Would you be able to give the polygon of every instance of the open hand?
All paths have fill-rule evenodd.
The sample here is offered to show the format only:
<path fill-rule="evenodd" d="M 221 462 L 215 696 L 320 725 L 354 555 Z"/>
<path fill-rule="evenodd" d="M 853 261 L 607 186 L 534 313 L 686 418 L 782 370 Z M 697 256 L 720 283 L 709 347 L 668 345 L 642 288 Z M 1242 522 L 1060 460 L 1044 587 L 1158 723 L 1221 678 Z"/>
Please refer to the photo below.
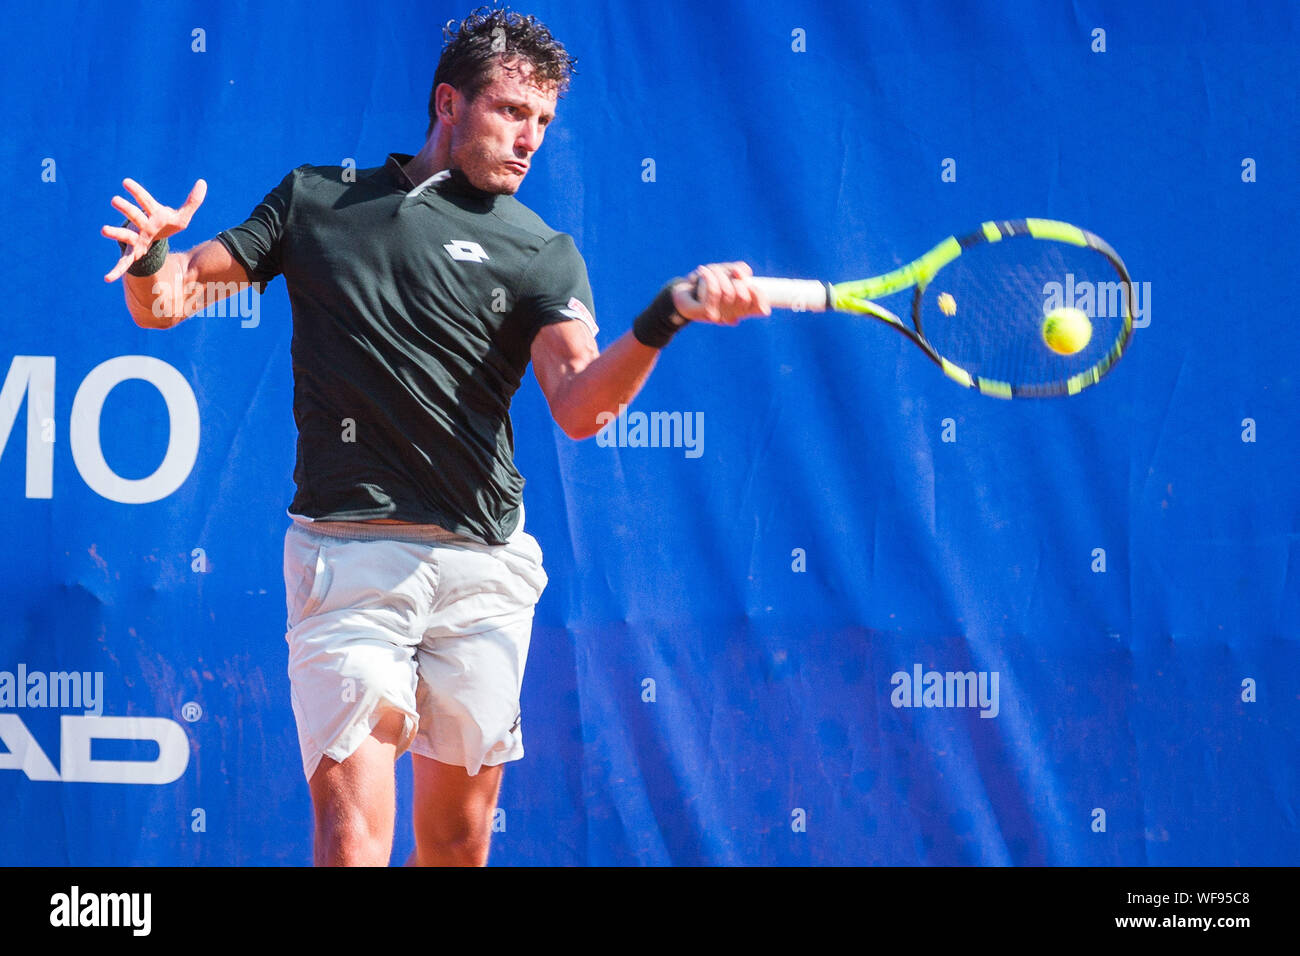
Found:
<path fill-rule="evenodd" d="M 123 181 L 123 185 L 137 201 L 138 206 L 119 196 L 114 196 L 110 204 L 125 216 L 136 229 L 123 226 L 104 226 L 100 231 L 105 237 L 128 244 L 113 270 L 104 277 L 106 282 L 112 282 L 121 276 L 137 260 L 144 255 L 155 241 L 174 235 L 187 227 L 206 195 L 206 181 L 198 179 L 185 202 L 178 210 L 158 203 L 143 186 L 128 178 Z"/>

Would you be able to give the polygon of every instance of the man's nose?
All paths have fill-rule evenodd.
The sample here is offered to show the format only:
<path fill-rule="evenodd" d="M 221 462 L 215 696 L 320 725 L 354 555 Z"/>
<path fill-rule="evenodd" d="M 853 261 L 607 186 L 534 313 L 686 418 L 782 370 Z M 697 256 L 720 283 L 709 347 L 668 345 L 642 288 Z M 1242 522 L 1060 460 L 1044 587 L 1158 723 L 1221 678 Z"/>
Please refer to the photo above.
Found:
<path fill-rule="evenodd" d="M 537 120 L 531 120 L 522 125 L 517 142 L 520 147 L 531 153 L 539 149 L 543 136 L 543 127 Z"/>

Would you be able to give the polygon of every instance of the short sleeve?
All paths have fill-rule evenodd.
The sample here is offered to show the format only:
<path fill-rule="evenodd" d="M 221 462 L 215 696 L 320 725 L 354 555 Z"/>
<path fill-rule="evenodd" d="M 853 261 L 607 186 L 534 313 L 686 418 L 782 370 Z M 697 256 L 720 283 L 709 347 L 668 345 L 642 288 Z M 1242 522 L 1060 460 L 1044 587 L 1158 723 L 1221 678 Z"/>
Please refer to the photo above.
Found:
<path fill-rule="evenodd" d="M 233 256 L 247 271 L 251 281 L 258 284 L 260 292 L 268 282 L 281 273 L 281 248 L 284 231 L 291 207 L 294 185 L 302 166 L 291 172 L 258 204 L 244 223 L 231 229 L 218 233 L 216 238 L 224 244 Z"/>
<path fill-rule="evenodd" d="M 598 331 L 590 286 L 585 264 L 571 237 L 566 234 L 557 234 L 534 257 L 523 280 L 523 288 L 519 290 L 521 312 L 530 324 L 529 341 L 544 326 L 572 320 L 579 321 L 588 328 L 594 338 Z"/>

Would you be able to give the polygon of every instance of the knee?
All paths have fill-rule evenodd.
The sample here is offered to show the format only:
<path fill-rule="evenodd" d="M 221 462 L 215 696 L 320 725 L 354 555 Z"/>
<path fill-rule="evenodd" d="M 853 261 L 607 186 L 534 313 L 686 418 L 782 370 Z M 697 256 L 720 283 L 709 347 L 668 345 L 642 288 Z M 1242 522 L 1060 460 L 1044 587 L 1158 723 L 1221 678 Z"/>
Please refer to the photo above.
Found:
<path fill-rule="evenodd" d="M 421 866 L 446 866 L 479 867 L 487 864 L 490 839 L 489 829 L 467 819 L 426 829 L 417 839 L 417 859 Z"/>
<path fill-rule="evenodd" d="M 392 833 L 385 827 L 378 824 L 366 814 L 350 808 L 327 808 L 317 815 L 315 841 L 315 863 L 320 866 L 385 866 L 390 862 Z"/>

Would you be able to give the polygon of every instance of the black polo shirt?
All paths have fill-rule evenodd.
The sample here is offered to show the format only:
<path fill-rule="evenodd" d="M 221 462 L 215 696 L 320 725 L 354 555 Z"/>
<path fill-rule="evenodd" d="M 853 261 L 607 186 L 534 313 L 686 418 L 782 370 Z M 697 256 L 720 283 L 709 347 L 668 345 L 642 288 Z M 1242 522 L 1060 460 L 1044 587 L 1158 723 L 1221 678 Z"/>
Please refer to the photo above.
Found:
<path fill-rule="evenodd" d="M 499 545 L 518 527 L 523 480 L 514 464 L 509 404 L 527 368 L 532 340 L 543 325 L 578 319 L 595 331 L 591 293 L 584 263 L 570 236 L 553 230 L 512 196 L 485 194 L 454 169 L 413 188 L 401 167 L 412 157 L 393 152 L 384 166 L 365 170 L 305 165 L 290 172 L 241 225 L 217 235 L 260 289 L 278 274 L 285 276 L 293 317 L 294 412 L 299 434 L 292 512 L 318 520 L 394 519 L 441 527 Z"/>

